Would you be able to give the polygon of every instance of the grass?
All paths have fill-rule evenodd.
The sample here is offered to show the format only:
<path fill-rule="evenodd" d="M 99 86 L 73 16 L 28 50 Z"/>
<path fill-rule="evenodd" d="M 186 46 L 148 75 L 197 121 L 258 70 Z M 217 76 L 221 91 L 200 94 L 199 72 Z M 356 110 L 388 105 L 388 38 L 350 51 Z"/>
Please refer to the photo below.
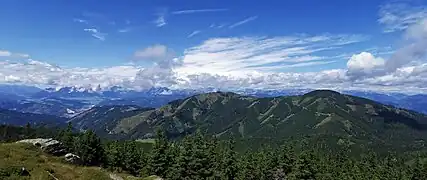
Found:
<path fill-rule="evenodd" d="M 142 143 L 154 144 L 155 143 L 155 139 L 150 139 L 152 138 L 148 139 L 138 139 L 135 141 Z"/>
<path fill-rule="evenodd" d="M 55 178 L 62 180 L 107 180 L 112 179 L 108 176 L 112 173 L 99 167 L 89 167 L 77 166 L 65 163 L 60 157 L 53 157 L 42 152 L 36 147 L 29 144 L 13 143 L 2 143 L 0 146 L 0 179 L 9 180 L 49 180 L 55 180 Z M 140 180 L 151 179 L 151 177 L 143 178 L 132 177 L 132 176 L 125 174 L 116 174 L 126 180 Z M 21 176 L 17 173 L 23 167 L 29 171 L 30 176 Z"/>

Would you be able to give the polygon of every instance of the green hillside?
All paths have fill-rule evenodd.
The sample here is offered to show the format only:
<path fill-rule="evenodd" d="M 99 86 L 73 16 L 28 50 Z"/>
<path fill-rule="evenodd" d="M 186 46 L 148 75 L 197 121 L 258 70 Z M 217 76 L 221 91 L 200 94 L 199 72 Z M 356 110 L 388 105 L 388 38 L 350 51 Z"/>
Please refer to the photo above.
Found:
<path fill-rule="evenodd" d="M 290 96 L 270 98 L 258 98 L 240 95 L 232 93 L 216 92 L 197 95 L 185 99 L 174 101 L 160 108 L 142 112 L 136 115 L 120 120 L 111 132 L 117 134 L 126 134 L 129 139 L 143 139 L 152 138 L 154 130 L 158 127 L 165 129 L 169 137 L 176 138 L 192 133 L 197 129 L 220 138 L 232 137 L 249 141 L 253 145 L 263 143 L 284 141 L 290 138 L 299 141 L 304 138 L 311 145 L 346 146 L 361 149 L 381 147 L 386 150 L 399 149 L 418 149 L 424 147 L 427 136 L 426 125 L 427 119 L 424 115 L 411 111 L 388 106 L 366 99 L 342 94 L 327 90 L 316 90 L 301 96 Z"/>
<path fill-rule="evenodd" d="M 140 113 L 152 109 L 150 108 L 143 108 L 136 106 L 97 106 L 85 111 L 74 117 L 68 121 L 73 124 L 74 128 L 81 130 L 86 130 L 90 129 L 99 135 L 104 137 L 109 136 L 107 137 L 115 138 L 110 136 L 109 135 L 110 131 L 114 128 L 121 119 L 133 116 Z"/>
<path fill-rule="evenodd" d="M 113 179 L 109 176 L 121 177 L 125 180 L 137 180 L 138 178 L 125 174 L 115 174 L 103 169 L 99 167 L 88 167 L 71 165 L 63 162 L 60 157 L 53 157 L 42 152 L 36 147 L 28 144 L 6 143 L 2 143 L 0 146 L 0 179 L 11 180 L 25 179 L 32 180 L 53 180 L 57 179 L 64 180 L 106 180 Z M 29 173 L 27 176 L 20 173 L 23 166 Z"/>

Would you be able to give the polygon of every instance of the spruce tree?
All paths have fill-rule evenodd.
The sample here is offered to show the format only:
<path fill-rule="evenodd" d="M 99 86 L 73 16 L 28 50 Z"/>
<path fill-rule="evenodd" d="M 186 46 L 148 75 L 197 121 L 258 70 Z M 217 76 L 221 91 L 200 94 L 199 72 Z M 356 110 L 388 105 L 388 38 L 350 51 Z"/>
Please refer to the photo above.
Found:
<path fill-rule="evenodd" d="M 303 152 L 298 156 L 293 172 L 292 171 L 293 178 L 297 179 L 312 180 L 316 179 L 318 172 L 317 160 L 316 157 L 313 152 Z"/>
<path fill-rule="evenodd" d="M 87 165 L 99 165 L 103 163 L 105 159 L 105 153 L 100 140 L 93 131 L 89 130 L 83 134 L 78 137 L 74 143 L 75 151 L 80 157 L 84 164 Z"/>
<path fill-rule="evenodd" d="M 149 157 L 147 170 L 150 175 L 156 175 L 164 178 L 168 174 L 168 170 L 171 165 L 171 157 L 169 153 L 170 144 L 166 137 L 165 133 L 161 130 L 159 128 L 156 132 L 156 137 L 153 149 L 151 151 L 150 157 Z"/>
<path fill-rule="evenodd" d="M 61 131 L 59 134 L 59 139 L 62 143 L 67 149 L 69 151 L 74 152 L 75 148 L 74 147 L 75 141 L 74 143 L 75 138 L 73 132 L 73 128 L 71 122 L 69 122 L 66 129 Z"/>
<path fill-rule="evenodd" d="M 30 139 L 28 138 L 32 138 L 32 131 L 30 122 L 27 122 L 26 126 L 25 127 L 25 138 Z"/>
<path fill-rule="evenodd" d="M 227 180 L 232 180 L 236 178 L 237 176 L 238 168 L 236 162 L 237 164 L 237 154 L 234 148 L 235 141 L 233 140 L 231 140 L 226 143 L 225 147 L 221 153 L 222 155 L 220 164 L 219 168 L 220 174 L 220 179 Z"/>

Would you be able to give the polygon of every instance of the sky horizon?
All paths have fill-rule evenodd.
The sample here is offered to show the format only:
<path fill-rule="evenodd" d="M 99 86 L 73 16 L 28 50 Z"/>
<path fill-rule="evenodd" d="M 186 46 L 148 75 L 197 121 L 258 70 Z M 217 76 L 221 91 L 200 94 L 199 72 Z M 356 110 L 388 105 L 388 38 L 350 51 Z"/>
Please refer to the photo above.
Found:
<path fill-rule="evenodd" d="M 307 0 L 295 1 L 222 1 L 202 1 L 188 0 L 183 3 L 170 0 L 156 1 L 87 1 L 79 0 L 71 2 L 50 0 L 35 1 L 27 0 L 16 1 L 8 0 L 2 2 L 0 18 L 4 25 L 0 30 L 0 83 L 59 87 L 72 86 L 109 88 L 116 85 L 134 89 L 143 89 L 153 87 L 166 87 L 174 89 L 187 88 L 193 89 L 212 87 L 223 89 L 251 88 L 259 89 L 326 88 L 354 89 L 378 91 L 395 91 L 427 93 L 427 3 L 420 0 L 379 0 L 351 2 L 338 0 L 322 1 Z"/>

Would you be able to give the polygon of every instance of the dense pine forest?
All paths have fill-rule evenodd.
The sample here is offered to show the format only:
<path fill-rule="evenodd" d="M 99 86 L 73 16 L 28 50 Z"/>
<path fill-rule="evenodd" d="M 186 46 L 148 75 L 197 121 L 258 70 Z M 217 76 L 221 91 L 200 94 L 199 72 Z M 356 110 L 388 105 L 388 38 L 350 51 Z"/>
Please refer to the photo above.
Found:
<path fill-rule="evenodd" d="M 425 159 L 427 155 L 423 152 L 413 152 L 409 153 L 399 152 L 390 152 L 386 154 L 378 154 L 372 150 L 356 155 L 350 153 L 348 149 L 344 148 L 328 151 L 317 148 L 303 142 L 285 144 L 278 147 L 270 147 L 266 146 L 257 150 L 237 151 L 235 145 L 237 144 L 234 139 L 221 140 L 205 135 L 199 131 L 180 140 L 171 141 L 166 137 L 164 132 L 158 130 L 153 143 L 133 141 L 119 141 L 103 140 L 90 130 L 83 133 L 75 133 L 70 125 L 65 129 L 56 132 L 43 128 L 32 128 L 28 125 L 24 127 L 14 127 L 2 125 L 0 129 L 2 142 L 11 142 L 22 138 L 48 137 L 53 135 L 62 142 L 71 151 L 79 155 L 82 159 L 84 166 L 99 166 L 117 172 L 126 172 L 138 176 L 145 177 L 151 175 L 156 175 L 166 179 L 228 179 L 250 180 L 277 179 L 398 179 L 427 179 L 427 166 Z"/>

